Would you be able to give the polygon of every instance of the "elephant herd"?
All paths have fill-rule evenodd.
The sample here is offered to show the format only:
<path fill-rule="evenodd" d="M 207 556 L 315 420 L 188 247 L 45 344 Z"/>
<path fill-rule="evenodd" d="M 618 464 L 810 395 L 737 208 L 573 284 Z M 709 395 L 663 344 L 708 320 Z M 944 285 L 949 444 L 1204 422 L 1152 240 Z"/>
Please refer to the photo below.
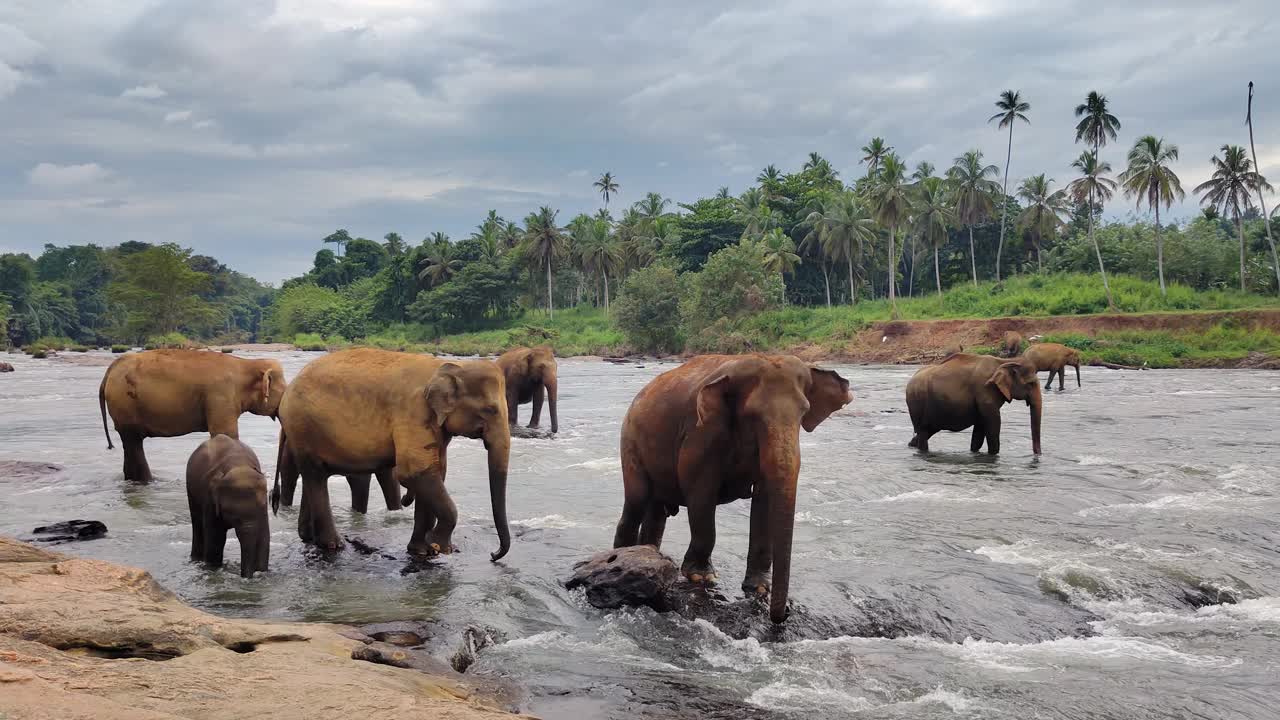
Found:
<path fill-rule="evenodd" d="M 293 502 L 298 477 L 303 481 L 297 528 L 302 541 L 330 551 L 342 547 L 329 502 L 328 478 L 343 474 L 351 487 L 353 511 L 366 512 L 371 479 L 377 478 L 388 510 L 415 508 L 409 553 L 428 556 L 451 553 L 458 512 L 445 487 L 448 445 L 457 436 L 482 440 L 486 451 L 492 512 L 500 546 L 489 557 L 496 562 L 511 549 L 505 501 L 512 431 L 519 404 L 532 403 L 531 427 L 538 427 L 543 403 L 548 404 L 552 432 L 558 431 L 558 368 L 550 348 L 515 348 L 494 360 L 449 361 L 432 356 L 363 348 L 332 352 L 309 363 L 287 384 L 280 362 L 195 350 L 155 350 L 121 356 L 107 369 L 99 389 L 99 403 L 109 448 L 114 447 L 105 421 L 109 412 L 123 446 L 125 479 L 143 483 L 151 481 L 143 439 L 206 432 L 211 436 L 188 459 L 186 477 L 192 528 L 192 559 L 221 566 L 227 531 L 235 531 L 241 548 L 241 576 L 268 569 L 268 511 Z M 624 498 L 613 546 L 660 545 L 668 517 L 687 507 L 691 538 L 681 570 L 692 583 L 714 583 L 715 506 L 739 499 L 751 499 L 749 546 L 743 591 L 768 597 L 773 622 L 786 619 L 800 452 L 799 431 L 811 432 L 854 398 L 848 381 L 835 372 L 810 365 L 791 355 L 702 355 L 656 377 L 637 394 L 623 421 L 620 443 Z M 919 371 L 906 386 L 906 398 L 915 434 L 909 445 L 925 452 L 933 433 L 973 428 L 972 451 L 999 452 L 1000 408 L 1018 399 L 1030 405 L 1033 450 L 1040 453 L 1041 394 L 1036 372 L 1060 373 L 1063 362 L 1042 366 L 1031 351 L 1012 360 L 958 353 Z M 275 485 L 270 491 L 255 452 L 238 439 L 238 417 L 245 412 L 271 417 L 280 423 Z"/>

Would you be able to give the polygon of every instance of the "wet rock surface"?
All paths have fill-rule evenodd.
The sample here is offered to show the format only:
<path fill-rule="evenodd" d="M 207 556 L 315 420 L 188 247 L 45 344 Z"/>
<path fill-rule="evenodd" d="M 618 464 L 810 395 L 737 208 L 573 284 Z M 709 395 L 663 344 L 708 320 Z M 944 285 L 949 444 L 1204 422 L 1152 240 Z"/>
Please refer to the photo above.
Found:
<path fill-rule="evenodd" d="M 104 523 L 94 520 L 70 520 L 37 527 L 32 530 L 36 542 L 55 544 L 96 539 L 105 536 L 107 532 L 107 527 Z"/>
<path fill-rule="evenodd" d="M 9 481 L 25 481 L 38 479 L 59 473 L 64 469 L 60 466 L 52 463 L 21 461 L 0 460 L 0 482 Z"/>
<path fill-rule="evenodd" d="M 0 373 L 10 373 L 15 371 L 14 367 L 10 364 L 6 362 L 0 362 Z"/>
<path fill-rule="evenodd" d="M 596 608 L 613 609 L 626 606 L 646 606 L 660 611 L 671 610 L 677 603 L 671 592 L 680 576 L 678 568 L 671 559 L 652 546 L 634 546 L 603 551 L 574 566 L 573 575 L 564 583 L 567 589 L 583 588 L 588 602 Z"/>
<path fill-rule="evenodd" d="M 510 428 L 510 433 L 513 438 L 534 439 L 549 439 L 554 437 L 554 434 L 547 430 L 540 428 L 531 428 L 521 425 L 517 425 Z"/>

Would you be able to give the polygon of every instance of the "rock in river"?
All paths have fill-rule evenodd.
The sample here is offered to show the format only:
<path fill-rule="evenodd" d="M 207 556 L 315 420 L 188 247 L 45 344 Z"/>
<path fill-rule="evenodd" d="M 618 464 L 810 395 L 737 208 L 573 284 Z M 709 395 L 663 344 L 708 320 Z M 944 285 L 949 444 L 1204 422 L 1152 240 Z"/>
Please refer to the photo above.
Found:
<path fill-rule="evenodd" d="M 647 606 L 659 611 L 670 610 L 672 605 L 671 591 L 679 578 L 679 571 L 674 562 L 652 545 L 644 545 L 603 551 L 576 565 L 572 576 L 565 584 L 568 589 L 583 587 L 588 601 L 596 608 L 612 609 L 624 606 Z"/>
<path fill-rule="evenodd" d="M 34 538 L 39 542 L 58 544 L 68 542 L 96 539 L 105 536 L 108 530 L 104 523 L 94 520 L 71 520 L 44 526 L 36 527 L 32 532 L 40 537 Z"/>
<path fill-rule="evenodd" d="M 14 367 L 10 364 L 6 362 L 0 362 L 0 373 L 5 373 L 14 372 Z"/>

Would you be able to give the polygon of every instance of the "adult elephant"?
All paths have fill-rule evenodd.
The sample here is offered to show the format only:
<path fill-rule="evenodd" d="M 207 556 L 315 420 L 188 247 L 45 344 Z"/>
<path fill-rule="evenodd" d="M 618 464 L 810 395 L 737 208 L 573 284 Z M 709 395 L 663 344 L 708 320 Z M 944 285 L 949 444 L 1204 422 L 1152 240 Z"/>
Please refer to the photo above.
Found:
<path fill-rule="evenodd" d="M 956 432 L 973 427 L 970 451 L 979 452 L 985 440 L 989 454 L 996 455 L 1000 449 L 1001 410 L 1005 404 L 1015 400 L 1024 400 L 1030 408 L 1033 453 L 1041 454 L 1042 399 L 1035 366 L 1025 359 L 1003 360 L 989 356 L 958 353 L 936 365 L 923 368 L 912 377 L 906 387 L 906 400 L 915 434 L 908 445 L 928 453 L 930 438 L 941 430 Z"/>
<path fill-rule="evenodd" d="M 1058 377 L 1058 390 L 1064 390 L 1065 367 L 1070 366 L 1074 368 L 1078 387 L 1081 387 L 1080 378 L 1080 358 L 1077 350 L 1061 344 L 1053 343 L 1038 343 L 1030 346 L 1023 355 L 1027 360 L 1036 366 L 1037 371 L 1049 371 L 1049 376 L 1045 386 L 1046 390 L 1050 389 L 1055 375 Z"/>
<path fill-rule="evenodd" d="M 692 538 L 681 569 L 692 582 L 715 581 L 711 555 L 714 546 L 716 505 L 751 498 L 751 528 L 744 591 L 768 593 L 772 566 L 771 620 L 780 624 L 786 617 L 796 494 L 800 464 L 799 429 L 811 432 L 831 414 L 853 400 L 848 382 L 833 371 L 815 368 L 792 356 L 745 355 L 741 356 L 701 356 L 655 378 L 635 398 L 625 418 L 620 438 L 625 500 L 613 547 L 649 544 L 660 546 L 667 517 L 686 505 Z"/>
<path fill-rule="evenodd" d="M 508 420 L 513 425 L 517 424 L 518 405 L 532 402 L 532 413 L 528 428 L 535 428 L 539 426 L 544 397 L 549 406 L 551 433 L 558 432 L 557 396 L 558 388 L 558 367 L 553 351 L 549 346 L 535 348 L 519 347 L 503 353 L 496 361 L 504 374 L 506 385 Z"/>
<path fill-rule="evenodd" d="M 286 388 L 283 368 L 277 360 L 247 359 L 216 352 L 193 350 L 154 350 L 123 355 L 109 366 L 100 384 L 99 393 L 100 410 L 109 450 L 114 448 L 106 422 L 108 411 L 123 444 L 125 477 L 131 481 L 150 482 L 152 475 L 143 450 L 143 441 L 150 437 L 173 437 L 195 432 L 206 432 L 238 439 L 238 418 L 245 412 L 275 418 Z"/>
<path fill-rule="evenodd" d="M 382 491 L 387 510 L 398 510 L 402 508 L 398 482 L 394 479 L 393 466 L 379 468 L 375 473 L 349 474 L 345 476 L 351 491 L 351 508 L 353 512 L 367 513 L 372 476 L 376 476 Z M 288 449 L 282 430 L 279 442 L 277 464 L 277 476 L 279 485 L 278 504 L 287 507 L 293 505 L 298 479 L 302 474 Z"/>
<path fill-rule="evenodd" d="M 1018 333 L 1014 331 L 1009 331 L 1005 333 L 1002 345 L 1002 356 L 1006 358 L 1012 358 L 1018 356 L 1021 352 L 1023 340 L 1022 336 Z"/>
<path fill-rule="evenodd" d="M 492 512 L 501 547 L 490 556 L 493 561 L 505 556 L 511 544 L 505 502 L 510 444 L 503 375 L 494 362 L 479 360 L 455 364 L 435 357 L 371 349 L 356 349 L 331 353 L 308 364 L 292 382 L 281 403 L 282 443 L 301 472 L 303 489 L 298 531 L 302 540 L 332 550 L 341 546 L 331 511 L 326 480 L 333 474 L 358 475 L 392 467 L 395 482 L 407 488 L 417 500 L 409 551 L 418 555 L 452 552 L 451 536 L 457 521 L 457 511 L 445 488 L 447 446 L 454 436 L 482 439 L 487 451 Z M 279 479 L 272 493 L 273 506 L 278 505 Z"/>

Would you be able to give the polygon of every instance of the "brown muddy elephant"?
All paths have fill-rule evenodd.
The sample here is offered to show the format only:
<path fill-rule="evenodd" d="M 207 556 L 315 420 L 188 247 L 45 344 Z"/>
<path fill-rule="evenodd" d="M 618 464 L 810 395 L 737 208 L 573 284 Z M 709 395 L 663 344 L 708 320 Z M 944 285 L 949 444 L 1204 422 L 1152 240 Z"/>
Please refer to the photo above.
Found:
<path fill-rule="evenodd" d="M 205 441 L 191 454 L 186 467 L 186 486 L 193 532 L 191 558 L 219 568 L 222 564 L 227 532 L 234 529 L 241 550 L 241 577 L 252 577 L 255 571 L 268 571 L 270 531 L 267 509 L 268 489 L 257 455 L 248 446 L 236 439 L 219 434 Z"/>
<path fill-rule="evenodd" d="M 1021 350 L 1023 339 L 1021 335 L 1014 331 L 1009 331 L 1005 333 L 1001 349 L 1003 358 L 1012 358 L 1021 354 Z"/>
<path fill-rule="evenodd" d="M 510 445 L 504 377 L 495 363 L 484 360 L 455 363 L 428 356 L 364 348 L 335 352 L 311 362 L 294 379 L 281 402 L 282 450 L 286 448 L 302 475 L 303 489 L 298 528 L 302 540 L 330 550 L 342 547 L 331 512 L 327 481 L 332 474 L 359 475 L 393 467 L 393 478 L 416 498 L 413 532 L 408 547 L 410 553 L 430 555 L 453 552 L 451 538 L 457 522 L 457 511 L 445 488 L 448 443 L 455 435 L 483 440 L 487 453 L 492 512 L 501 547 L 490 556 L 495 562 L 507 553 L 511 544 L 505 501 Z M 279 479 L 271 494 L 273 507 L 278 506 Z"/>
<path fill-rule="evenodd" d="M 941 430 L 957 432 L 973 427 L 970 451 L 978 453 L 985 441 L 989 455 L 997 455 L 1000 449 L 1001 410 L 1005 404 L 1014 400 L 1024 400 L 1030 408 L 1033 453 L 1041 454 L 1042 398 L 1034 365 L 1023 358 L 1003 360 L 994 357 L 960 353 L 950 357 L 939 364 L 923 368 L 912 377 L 906 386 L 906 400 L 915 434 L 907 445 L 928 453 L 930 438 Z"/>
<path fill-rule="evenodd" d="M 400 486 L 393 476 L 393 467 L 380 468 L 374 473 L 349 474 L 345 476 L 351 491 L 351 508 L 354 513 L 367 513 L 370 487 L 372 477 L 376 476 L 382 491 L 387 510 L 400 510 L 403 506 L 400 497 Z M 297 481 L 301 474 L 297 464 L 288 450 L 282 430 L 278 446 L 277 479 L 280 490 L 277 494 L 278 505 L 292 507 L 297 486 Z"/>
<path fill-rule="evenodd" d="M 751 498 L 751 525 L 746 575 L 742 587 L 747 593 L 768 593 L 772 566 L 771 618 L 776 624 L 786 619 L 796 494 L 800 465 L 799 429 L 809 432 L 853 399 L 848 382 L 834 371 L 815 368 L 792 356 L 700 356 L 652 380 L 634 399 L 620 431 L 625 504 L 616 531 L 614 547 L 661 543 L 667 518 L 681 506 L 688 507 L 691 541 L 681 567 L 685 576 L 695 583 L 715 581 L 711 557 L 716 538 L 715 517 L 716 505 Z"/>
<path fill-rule="evenodd" d="M 266 359 L 246 359 L 223 353 L 194 350 L 155 350 L 123 355 L 108 367 L 99 388 L 100 409 L 109 450 L 114 448 L 106 422 L 108 411 L 123 444 L 125 478 L 137 482 L 149 482 L 152 477 L 143 448 L 143 440 L 150 437 L 173 437 L 195 432 L 226 435 L 238 440 L 238 417 L 245 412 L 275 418 L 286 387 L 283 369 L 278 361 Z"/>
<path fill-rule="evenodd" d="M 1038 343 L 1030 346 L 1022 356 L 1036 366 L 1037 371 L 1049 371 L 1049 376 L 1045 386 L 1046 390 L 1050 389 L 1055 375 L 1058 377 L 1058 387 L 1060 391 L 1064 389 L 1065 367 L 1070 366 L 1074 368 L 1078 387 L 1081 387 L 1080 378 L 1080 358 L 1077 350 L 1061 344 L 1053 343 Z"/>
<path fill-rule="evenodd" d="M 539 426 L 544 397 L 548 403 L 552 433 L 558 433 L 557 395 L 558 391 L 558 366 L 551 347 L 542 346 L 537 348 L 520 347 L 507 351 L 495 360 L 504 373 L 506 385 L 508 418 L 511 425 L 517 425 L 518 405 L 532 402 L 532 413 L 528 428 L 535 428 Z"/>

